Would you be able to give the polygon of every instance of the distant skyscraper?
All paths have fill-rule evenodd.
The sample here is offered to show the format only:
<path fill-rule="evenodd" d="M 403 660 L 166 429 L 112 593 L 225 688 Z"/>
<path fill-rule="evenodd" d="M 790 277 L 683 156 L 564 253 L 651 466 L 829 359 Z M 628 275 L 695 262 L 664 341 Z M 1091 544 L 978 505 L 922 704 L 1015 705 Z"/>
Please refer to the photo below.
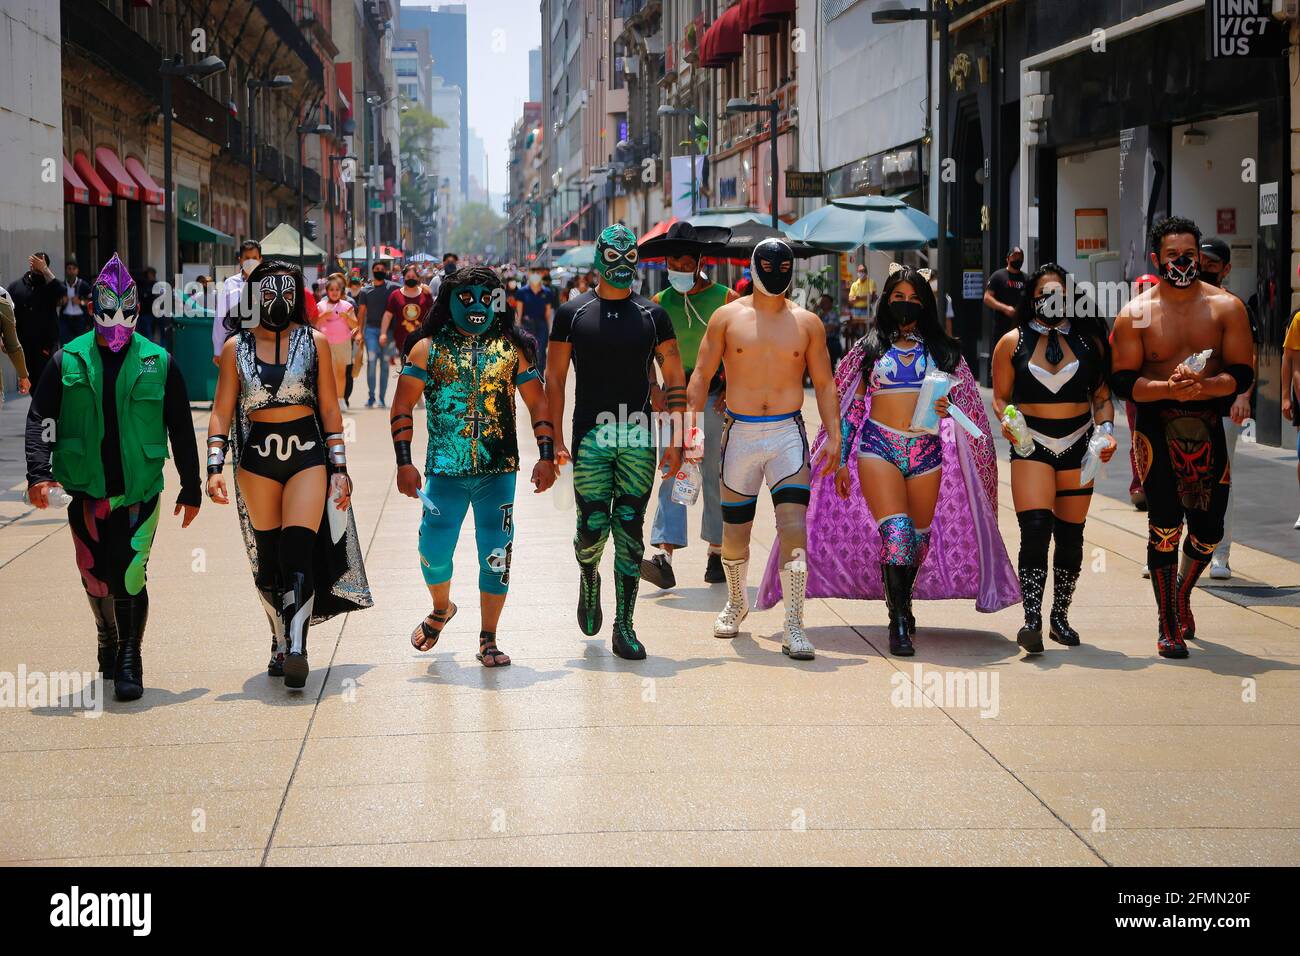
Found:
<path fill-rule="evenodd" d="M 528 101 L 533 102 L 542 102 L 542 52 L 540 47 L 529 51 L 529 92 Z"/>
<path fill-rule="evenodd" d="M 466 198 L 469 179 L 468 129 L 467 6 L 462 3 L 437 5 L 401 5 L 398 14 L 399 24 L 402 30 L 421 30 L 427 33 L 433 76 L 442 78 L 446 87 L 456 87 L 460 92 L 459 115 L 459 134 L 460 166 L 458 179 L 461 197 Z"/>

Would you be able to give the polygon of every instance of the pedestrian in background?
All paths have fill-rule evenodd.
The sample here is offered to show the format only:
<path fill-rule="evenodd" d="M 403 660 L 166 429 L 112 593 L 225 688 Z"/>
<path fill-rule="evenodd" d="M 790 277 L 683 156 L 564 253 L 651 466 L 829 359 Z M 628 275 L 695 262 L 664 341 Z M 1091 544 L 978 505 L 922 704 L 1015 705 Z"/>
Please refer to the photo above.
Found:
<path fill-rule="evenodd" d="M 239 254 L 239 269 L 225 280 L 218 295 L 215 320 L 213 324 L 212 337 L 214 353 L 214 364 L 219 365 L 222 348 L 227 337 L 227 333 L 224 321 L 231 311 L 239 307 L 246 278 L 261 261 L 262 255 L 260 243 L 251 239 L 246 239 L 241 244 Z"/>
<path fill-rule="evenodd" d="M 329 345 L 331 356 L 331 365 L 336 382 L 336 392 L 342 402 L 352 361 L 352 347 L 359 328 L 358 319 L 351 303 L 343 294 L 343 279 L 339 276 L 333 276 L 325 284 L 325 294 L 317 304 L 317 319 L 311 324 L 324 335 Z"/>
<path fill-rule="evenodd" d="M 1283 343 L 1282 378 L 1282 414 L 1295 426 L 1300 428 L 1300 311 L 1297 311 L 1293 316 Z M 1300 483 L 1300 435 L 1297 435 L 1297 479 Z M 1294 528 L 1300 531 L 1300 517 L 1297 517 Z"/>
<path fill-rule="evenodd" d="M 992 315 L 993 341 L 1000 340 L 1005 333 L 1015 326 L 1017 311 L 1025 294 L 1026 278 L 1023 272 L 1024 252 L 1017 246 L 1007 252 L 1005 268 L 997 270 L 989 277 L 983 299 L 983 303 Z"/>
<path fill-rule="evenodd" d="M 69 256 L 65 263 L 64 296 L 60 307 L 59 332 L 60 344 L 65 345 L 73 339 L 89 330 L 90 323 L 85 306 L 90 294 L 90 285 L 79 276 L 79 266 L 75 257 Z"/>
<path fill-rule="evenodd" d="M 4 286 L 0 286 L 0 339 L 3 343 L 3 349 L 15 368 L 18 377 L 17 386 L 19 394 L 27 394 L 30 389 L 30 380 L 22 347 L 17 335 L 14 313 L 13 302 Z M 3 406 L 3 377 L 0 375 L 0 406 Z"/>
<path fill-rule="evenodd" d="M 536 367 L 543 370 L 546 365 L 546 357 L 549 340 L 550 327 L 554 312 L 553 297 L 544 287 L 542 272 L 534 270 L 529 273 L 527 284 L 515 294 L 516 304 L 515 318 L 518 325 L 532 336 L 536 343 L 537 353 Z"/>
<path fill-rule="evenodd" d="M 1202 241 L 1200 248 L 1200 277 L 1203 281 L 1237 297 L 1224 285 L 1232 270 L 1230 246 L 1223 239 L 1214 237 Z M 1228 416 L 1223 417 L 1223 421 L 1230 469 L 1235 463 L 1235 451 L 1245 423 L 1252 415 L 1252 397 L 1256 386 L 1254 381 L 1248 389 L 1234 397 Z M 1235 496 L 1230 488 L 1225 515 L 1224 534 L 1212 557 L 1209 574 L 1212 579 L 1226 580 L 1231 578 L 1230 557 Z M 1243 302 L 1252 335 L 1252 369 L 1257 371 L 1259 334 L 1255 312 L 1249 304 Z"/>
<path fill-rule="evenodd" d="M 386 261 L 377 259 L 372 268 L 372 284 L 358 294 L 359 308 L 359 319 L 363 332 L 366 354 L 365 358 L 369 395 L 366 405 L 367 409 L 376 405 L 376 386 L 378 383 L 378 403 L 381 408 L 386 407 L 386 398 L 390 349 L 380 344 L 380 337 L 389 296 L 397 288 L 396 284 L 388 281 L 388 269 Z"/>
<path fill-rule="evenodd" d="M 869 324 L 872 310 L 877 299 L 877 285 L 869 275 L 864 264 L 858 264 L 856 271 L 856 277 L 850 286 L 849 295 L 850 313 L 851 317 L 848 328 L 847 337 L 850 346 L 865 334 Z"/>
<path fill-rule="evenodd" d="M 32 381 L 38 381 L 46 365 L 59 346 L 58 304 L 65 289 L 49 268 L 50 258 L 45 252 L 37 252 L 28 257 L 29 270 L 7 288 L 13 304 L 18 338 L 23 348 Z"/>

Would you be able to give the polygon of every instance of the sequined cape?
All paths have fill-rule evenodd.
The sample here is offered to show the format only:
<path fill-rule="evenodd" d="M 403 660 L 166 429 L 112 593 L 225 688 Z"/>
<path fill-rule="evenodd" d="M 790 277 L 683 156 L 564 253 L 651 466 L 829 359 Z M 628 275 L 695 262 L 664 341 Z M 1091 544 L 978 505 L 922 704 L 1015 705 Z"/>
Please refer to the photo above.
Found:
<path fill-rule="evenodd" d="M 958 382 L 949 397 L 985 434 L 976 440 L 949 418 L 941 420 L 943 468 L 929 551 L 915 582 L 914 599 L 927 600 L 974 598 L 979 612 L 992 612 L 1021 602 L 1018 579 L 997 526 L 997 469 L 995 447 L 978 387 L 963 359 L 957 370 Z M 827 432 L 820 428 L 812 449 L 814 471 L 808 515 L 808 596 L 882 600 L 883 585 L 879 568 L 879 531 L 861 493 L 856 466 L 856 449 L 850 449 L 850 495 L 841 500 L 834 488 L 834 474 L 817 476 Z M 842 416 L 848 415 L 860 382 L 864 340 L 860 340 L 839 363 L 836 378 Z M 756 604 L 762 610 L 781 601 L 778 547 L 771 549 Z M 870 387 L 861 418 L 851 417 L 854 436 L 870 411 Z"/>
<path fill-rule="evenodd" d="M 332 540 L 327 512 L 323 509 L 317 534 L 313 566 L 315 581 L 315 597 L 311 622 L 317 625 L 339 614 L 370 607 L 374 604 L 369 588 L 353 512 L 349 506 L 344 536 L 336 543 Z M 240 387 L 230 444 L 236 476 L 243 444 L 250 428 L 249 409 L 262 406 L 264 397 L 258 393 L 262 387 L 256 375 L 255 349 L 252 332 L 240 331 L 236 349 L 236 364 Z M 315 398 L 316 345 L 310 328 L 300 325 L 290 331 L 286 364 L 310 363 L 310 404 L 316 411 L 317 426 L 323 437 L 324 429 Z M 233 482 L 240 524 L 254 579 L 258 573 L 258 558 L 251 521 L 236 478 Z M 333 507 L 327 498 L 325 508 Z"/>

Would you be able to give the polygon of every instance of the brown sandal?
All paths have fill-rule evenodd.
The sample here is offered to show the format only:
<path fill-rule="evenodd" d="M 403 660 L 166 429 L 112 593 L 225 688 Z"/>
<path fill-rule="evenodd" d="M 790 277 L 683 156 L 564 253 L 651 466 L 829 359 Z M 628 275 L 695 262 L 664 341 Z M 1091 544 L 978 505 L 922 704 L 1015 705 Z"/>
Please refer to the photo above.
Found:
<path fill-rule="evenodd" d="M 476 655 L 476 659 L 486 667 L 502 667 L 511 665 L 510 657 L 496 647 L 495 634 L 488 632 L 482 632 L 480 636 L 480 650 Z"/>
<path fill-rule="evenodd" d="M 413 630 L 411 637 L 411 644 L 417 651 L 426 652 L 432 649 L 437 643 L 444 628 L 455 615 L 458 609 L 454 602 L 449 602 L 449 607 L 443 611 L 434 610 Z"/>

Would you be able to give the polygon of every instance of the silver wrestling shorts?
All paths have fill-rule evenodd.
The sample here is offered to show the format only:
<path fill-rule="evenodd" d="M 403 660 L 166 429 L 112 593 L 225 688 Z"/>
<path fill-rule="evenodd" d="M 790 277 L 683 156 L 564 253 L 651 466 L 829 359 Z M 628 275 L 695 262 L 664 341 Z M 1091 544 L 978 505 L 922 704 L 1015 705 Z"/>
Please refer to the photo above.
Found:
<path fill-rule="evenodd" d="M 807 482 L 791 483 L 809 464 L 809 446 L 801 413 L 795 412 L 773 416 L 754 416 L 738 414 L 727 410 L 722 441 L 722 485 L 734 494 L 755 499 L 765 483 L 774 492 L 783 488 L 808 490 Z"/>

